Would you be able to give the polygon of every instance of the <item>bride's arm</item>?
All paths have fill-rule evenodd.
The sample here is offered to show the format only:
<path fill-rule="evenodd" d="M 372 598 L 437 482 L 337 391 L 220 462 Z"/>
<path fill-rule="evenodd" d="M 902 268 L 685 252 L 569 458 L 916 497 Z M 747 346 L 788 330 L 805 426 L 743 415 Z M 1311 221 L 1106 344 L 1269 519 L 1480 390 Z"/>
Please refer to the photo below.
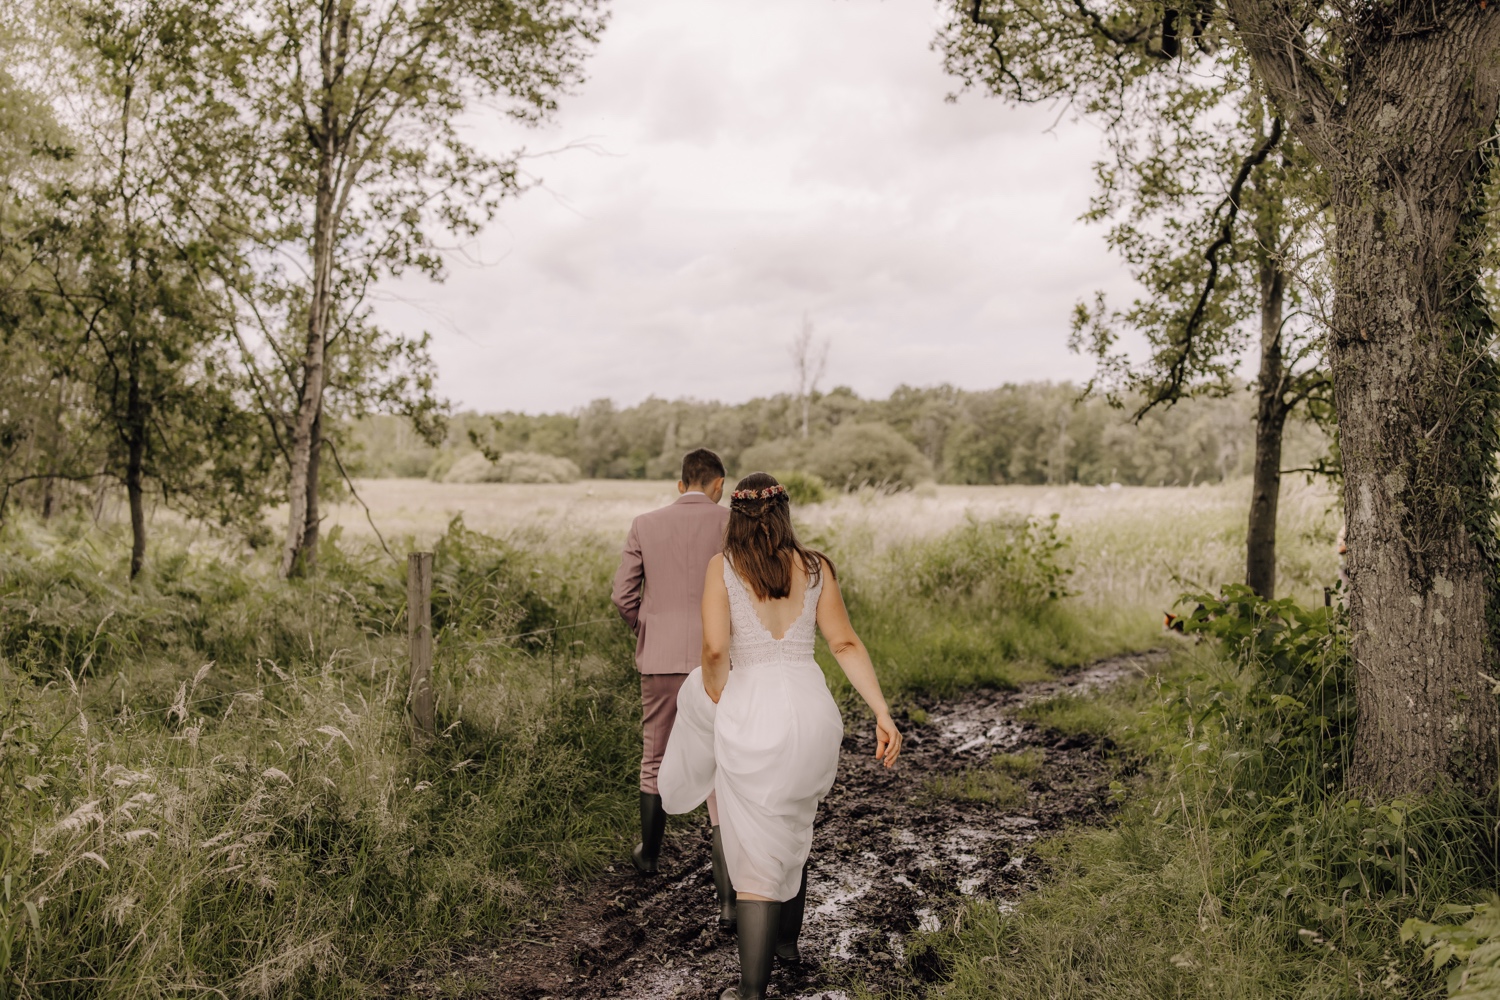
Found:
<path fill-rule="evenodd" d="M 823 587 L 817 606 L 817 624 L 845 675 L 876 716 L 877 744 L 875 755 L 888 767 L 893 765 L 900 751 L 901 737 L 892 719 L 867 649 L 854 630 L 848 615 L 837 580 L 824 564 Z"/>
<path fill-rule="evenodd" d="M 705 690 L 712 701 L 717 704 L 727 681 L 729 669 L 729 651 L 731 624 L 728 592 L 724 580 L 723 555 L 714 555 L 708 566 L 701 608 L 703 639 L 701 658 L 702 678 Z"/>

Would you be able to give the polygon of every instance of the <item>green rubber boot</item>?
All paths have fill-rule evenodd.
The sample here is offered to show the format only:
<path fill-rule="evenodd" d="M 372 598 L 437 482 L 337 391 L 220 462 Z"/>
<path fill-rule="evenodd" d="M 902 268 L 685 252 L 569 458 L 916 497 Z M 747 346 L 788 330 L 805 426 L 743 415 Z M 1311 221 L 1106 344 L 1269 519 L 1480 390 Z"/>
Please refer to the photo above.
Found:
<path fill-rule="evenodd" d="M 736 905 L 738 929 L 738 949 L 741 965 L 740 981 L 737 987 L 730 987 L 721 993 L 720 1000 L 764 1000 L 769 981 L 780 923 L 782 903 L 762 900 L 738 900 Z"/>
<path fill-rule="evenodd" d="M 652 793 L 640 792 L 640 817 L 642 840 L 632 852 L 632 862 L 641 874 L 655 874 L 658 870 L 658 861 L 665 830 L 666 816 L 660 795 Z"/>
<path fill-rule="evenodd" d="M 712 828 L 712 872 L 719 906 L 718 927 L 725 932 L 734 931 L 736 924 L 736 907 L 735 896 L 727 868 L 723 847 L 721 828 L 715 824 Z"/>
<path fill-rule="evenodd" d="M 800 887 L 796 896 L 782 904 L 781 909 L 777 942 L 775 950 L 776 956 L 786 962 L 800 963 L 802 959 L 798 945 L 798 941 L 804 918 L 808 879 L 808 870 L 806 862 L 803 867 Z"/>

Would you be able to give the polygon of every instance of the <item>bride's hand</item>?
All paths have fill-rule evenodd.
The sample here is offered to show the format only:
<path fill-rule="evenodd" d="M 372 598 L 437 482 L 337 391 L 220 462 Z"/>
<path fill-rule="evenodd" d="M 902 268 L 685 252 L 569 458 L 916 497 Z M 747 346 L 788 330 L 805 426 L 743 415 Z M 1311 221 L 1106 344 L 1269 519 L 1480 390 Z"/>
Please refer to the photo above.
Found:
<path fill-rule="evenodd" d="M 889 714 L 882 713 L 876 719 L 876 730 L 877 744 L 875 755 L 888 768 L 893 766 L 900 752 L 902 745 L 902 737 Z"/>

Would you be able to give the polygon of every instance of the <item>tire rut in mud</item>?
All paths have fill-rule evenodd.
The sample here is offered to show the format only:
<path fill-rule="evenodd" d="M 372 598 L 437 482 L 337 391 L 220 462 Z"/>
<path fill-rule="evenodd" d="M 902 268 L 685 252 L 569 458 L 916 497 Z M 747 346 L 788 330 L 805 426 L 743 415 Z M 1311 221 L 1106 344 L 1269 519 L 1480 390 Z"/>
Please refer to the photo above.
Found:
<path fill-rule="evenodd" d="M 885 771 L 872 758 L 869 732 L 845 737 L 837 782 L 819 811 L 810 863 L 808 900 L 799 967 L 777 963 L 770 996 L 834 1000 L 855 980 L 875 989 L 914 988 L 944 976 L 935 954 L 907 948 L 909 934 L 939 928 L 963 897 L 1013 900 L 1044 874 L 1031 846 L 1039 837 L 1071 824 L 1102 822 L 1108 813 L 1109 747 L 1087 736 L 1066 737 L 1013 717 L 1018 706 L 1067 691 L 1083 693 L 1153 669 L 1167 657 L 1160 651 L 1113 658 L 1015 692 L 979 691 L 925 705 L 927 724 L 903 726 L 907 739 L 900 767 Z M 408 994 L 480 996 L 508 1000 L 654 1000 L 665 997 L 714 998 L 738 977 L 734 937 L 718 932 L 709 855 L 709 830 L 705 819 L 698 828 L 673 830 L 663 851 L 660 875 L 645 879 L 624 860 L 576 891 L 555 917 L 499 944 L 453 956 L 447 968 L 408 986 Z M 1025 800 L 1004 804 L 974 796 L 934 794 L 932 784 L 943 779 L 958 782 L 995 756 L 1038 749 L 1040 768 L 1020 780 Z"/>

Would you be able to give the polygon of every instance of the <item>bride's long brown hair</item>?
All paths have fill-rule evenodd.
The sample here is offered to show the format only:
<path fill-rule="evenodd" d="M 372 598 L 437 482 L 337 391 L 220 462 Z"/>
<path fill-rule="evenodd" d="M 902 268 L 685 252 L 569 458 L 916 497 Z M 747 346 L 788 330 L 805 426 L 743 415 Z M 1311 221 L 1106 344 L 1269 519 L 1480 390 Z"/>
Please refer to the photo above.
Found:
<path fill-rule="evenodd" d="M 760 600 L 787 598 L 791 592 L 793 558 L 800 559 L 810 587 L 817 585 L 823 564 L 836 577 L 836 570 L 826 556 L 805 547 L 797 540 L 790 516 L 790 506 L 787 494 L 774 477 L 764 472 L 754 472 L 741 479 L 732 493 L 724 550 L 733 568 Z"/>

